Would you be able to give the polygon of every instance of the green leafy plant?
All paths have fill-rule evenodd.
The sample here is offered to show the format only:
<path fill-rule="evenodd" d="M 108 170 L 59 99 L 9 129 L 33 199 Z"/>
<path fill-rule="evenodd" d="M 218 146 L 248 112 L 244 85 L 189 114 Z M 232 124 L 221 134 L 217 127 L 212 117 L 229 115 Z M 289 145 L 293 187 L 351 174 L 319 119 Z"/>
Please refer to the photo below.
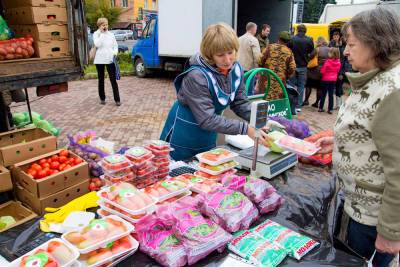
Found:
<path fill-rule="evenodd" d="M 116 7 L 112 7 L 111 4 L 110 0 L 86 0 L 85 3 L 85 12 L 86 20 L 88 24 L 92 30 L 96 30 L 97 28 L 97 22 L 98 18 L 104 17 L 108 19 L 109 24 L 109 28 L 113 28 L 111 27 L 117 22 L 122 11 L 121 8 Z"/>

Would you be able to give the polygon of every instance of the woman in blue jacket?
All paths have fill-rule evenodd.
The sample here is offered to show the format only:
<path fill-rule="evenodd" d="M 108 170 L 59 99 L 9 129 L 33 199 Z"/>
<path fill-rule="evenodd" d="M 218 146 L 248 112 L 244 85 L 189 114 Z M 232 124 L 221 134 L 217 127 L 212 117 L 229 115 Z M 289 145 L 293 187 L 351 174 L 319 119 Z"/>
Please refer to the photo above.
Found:
<path fill-rule="evenodd" d="M 216 146 L 217 133 L 233 135 L 247 135 L 254 139 L 255 130 L 246 122 L 236 119 L 232 119 L 222 116 L 222 112 L 229 106 L 235 114 L 247 121 L 250 119 L 251 105 L 246 95 L 242 68 L 236 59 L 239 46 L 238 38 L 231 27 L 222 23 L 209 26 L 201 42 L 200 53 L 190 57 L 190 68 L 175 79 L 175 87 L 177 91 L 177 99 L 171 109 L 160 138 L 171 143 L 171 146 L 175 149 L 171 154 L 172 158 L 176 160 L 188 159 L 199 153 L 212 149 Z M 261 140 L 265 143 L 266 135 L 263 131 Z"/>

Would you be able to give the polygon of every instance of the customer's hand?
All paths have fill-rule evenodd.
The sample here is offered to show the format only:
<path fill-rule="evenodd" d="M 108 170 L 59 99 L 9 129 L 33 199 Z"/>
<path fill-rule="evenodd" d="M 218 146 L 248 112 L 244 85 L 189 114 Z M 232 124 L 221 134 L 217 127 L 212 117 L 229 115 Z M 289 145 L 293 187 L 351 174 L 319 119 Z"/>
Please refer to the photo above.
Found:
<path fill-rule="evenodd" d="M 315 144 L 318 147 L 320 147 L 320 150 L 316 153 L 321 154 L 327 154 L 332 153 L 333 149 L 334 141 L 334 137 L 322 137 L 316 141 Z"/>
<path fill-rule="evenodd" d="M 378 233 L 375 244 L 375 247 L 377 251 L 383 253 L 387 253 L 395 255 L 395 254 L 399 253 L 400 249 L 400 241 L 395 241 L 389 240 L 385 238 Z"/>

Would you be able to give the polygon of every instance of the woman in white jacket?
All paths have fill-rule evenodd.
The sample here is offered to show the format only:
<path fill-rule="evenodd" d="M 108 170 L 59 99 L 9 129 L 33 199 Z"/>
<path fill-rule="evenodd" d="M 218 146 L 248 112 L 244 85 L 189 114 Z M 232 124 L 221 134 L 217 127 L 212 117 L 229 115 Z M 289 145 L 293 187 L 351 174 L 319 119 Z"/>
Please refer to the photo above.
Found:
<path fill-rule="evenodd" d="M 118 45 L 114 36 L 111 32 L 108 31 L 108 20 L 105 18 L 99 18 L 97 22 L 98 30 L 94 33 L 93 38 L 94 44 L 96 47 L 96 52 L 94 60 L 98 75 L 98 86 L 99 96 L 102 104 L 104 105 L 106 97 L 104 87 L 104 82 L 105 66 L 108 72 L 113 91 L 114 99 L 118 107 L 121 104 L 120 99 L 118 85 L 116 79 L 116 68 L 113 62 L 114 56 L 116 56 L 118 52 Z"/>

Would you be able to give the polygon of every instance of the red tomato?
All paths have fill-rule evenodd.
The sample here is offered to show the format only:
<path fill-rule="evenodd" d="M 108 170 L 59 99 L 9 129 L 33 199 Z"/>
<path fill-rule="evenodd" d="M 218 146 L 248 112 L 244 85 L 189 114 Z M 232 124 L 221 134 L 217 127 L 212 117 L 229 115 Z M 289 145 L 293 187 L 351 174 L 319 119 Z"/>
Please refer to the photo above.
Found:
<path fill-rule="evenodd" d="M 59 173 L 59 170 L 52 170 L 52 174 L 56 174 Z"/>
<path fill-rule="evenodd" d="M 75 163 L 74 158 L 68 158 L 67 162 L 65 163 L 72 165 L 74 165 L 74 161 Z"/>
<path fill-rule="evenodd" d="M 95 191 L 96 189 L 96 185 L 94 183 L 90 183 L 89 188 L 90 191 Z"/>
<path fill-rule="evenodd" d="M 74 161 L 75 165 L 79 164 L 83 162 L 83 160 L 79 158 L 75 158 Z"/>
<path fill-rule="evenodd" d="M 60 156 L 59 158 L 59 162 L 62 163 L 66 163 L 68 160 L 66 156 Z"/>
<path fill-rule="evenodd" d="M 37 175 L 37 171 L 34 169 L 29 169 L 28 172 L 28 174 L 32 176 L 34 179 Z"/>
<path fill-rule="evenodd" d="M 50 168 L 50 164 L 47 162 L 40 164 L 43 169 L 48 168 Z"/>
<path fill-rule="evenodd" d="M 55 169 L 58 170 L 60 165 L 61 164 L 57 161 L 55 161 L 51 163 L 50 166 L 51 169 Z"/>
<path fill-rule="evenodd" d="M 72 166 L 70 164 L 66 164 L 66 167 L 65 165 L 64 170 L 70 169 Z"/>
<path fill-rule="evenodd" d="M 40 166 L 41 165 L 45 163 L 47 163 L 47 159 L 42 159 L 40 160 L 39 161 Z"/>
<path fill-rule="evenodd" d="M 66 165 L 67 164 L 63 163 L 61 165 L 60 163 L 59 170 L 59 171 L 63 171 Z"/>
<path fill-rule="evenodd" d="M 40 170 L 37 174 L 37 179 L 41 179 L 47 176 L 47 172 L 44 170 Z"/>
<path fill-rule="evenodd" d="M 51 157 L 51 161 L 54 162 L 58 162 L 59 160 L 59 156 L 58 155 L 54 155 Z"/>
<path fill-rule="evenodd" d="M 42 170 L 42 168 L 39 164 L 35 163 L 33 164 L 32 164 L 31 168 L 37 171 L 38 172 Z"/>
<path fill-rule="evenodd" d="M 52 174 L 51 169 L 47 167 L 46 168 L 42 168 L 44 169 L 42 170 L 46 172 L 46 176 L 48 176 Z"/>
<path fill-rule="evenodd" d="M 68 150 L 63 149 L 63 151 L 62 149 L 59 153 L 59 156 L 63 156 L 68 157 L 69 155 L 69 154 Z"/>

